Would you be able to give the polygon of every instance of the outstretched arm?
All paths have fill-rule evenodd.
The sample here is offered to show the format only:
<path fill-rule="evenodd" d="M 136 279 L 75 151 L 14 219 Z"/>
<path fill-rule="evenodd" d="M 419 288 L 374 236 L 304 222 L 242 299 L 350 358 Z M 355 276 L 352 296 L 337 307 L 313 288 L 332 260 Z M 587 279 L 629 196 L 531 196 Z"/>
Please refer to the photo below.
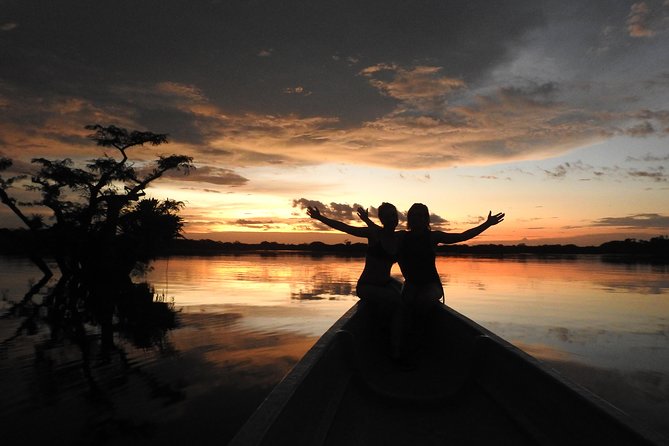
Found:
<path fill-rule="evenodd" d="M 351 226 L 339 221 L 328 218 L 320 214 L 320 212 L 317 208 L 313 207 L 307 207 L 307 213 L 310 217 L 315 219 L 337 230 L 344 232 L 353 236 L 365 238 L 369 236 L 369 229 L 366 227 L 359 227 Z"/>
<path fill-rule="evenodd" d="M 357 210 L 357 214 L 362 221 L 366 223 L 369 228 L 376 229 L 381 229 L 381 227 L 374 222 L 369 218 L 368 211 L 365 209 L 361 207 L 360 206 Z"/>
<path fill-rule="evenodd" d="M 435 243 L 449 244 L 462 242 L 468 240 L 477 236 L 490 227 L 495 225 L 504 220 L 505 215 L 504 213 L 500 213 L 493 215 L 489 212 L 487 220 L 480 225 L 458 234 L 441 232 L 442 231 L 433 231 L 433 239 Z"/>

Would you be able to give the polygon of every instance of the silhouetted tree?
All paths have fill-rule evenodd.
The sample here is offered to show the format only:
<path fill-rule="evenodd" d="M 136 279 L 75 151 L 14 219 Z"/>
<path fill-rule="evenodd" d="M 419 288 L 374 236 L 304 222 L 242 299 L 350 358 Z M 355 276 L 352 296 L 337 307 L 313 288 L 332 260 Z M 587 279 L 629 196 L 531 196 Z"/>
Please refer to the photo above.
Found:
<path fill-rule="evenodd" d="M 19 218 L 31 231 L 34 237 L 31 241 L 33 246 L 28 247 L 29 257 L 39 268 L 43 273 L 46 279 L 52 276 L 52 272 L 44 260 L 36 252 L 35 244 L 41 240 L 38 230 L 43 224 L 41 217 L 37 216 L 27 217 L 18 206 L 17 201 L 6 192 L 13 187 L 14 183 L 24 179 L 25 175 L 11 177 L 6 179 L 0 176 L 0 201 L 16 214 Z M 11 159 L 4 157 L 0 157 L 0 172 L 4 171 L 10 168 L 13 163 Z"/>
<path fill-rule="evenodd" d="M 78 166 L 70 159 L 56 159 L 36 158 L 31 161 L 38 167 L 26 188 L 38 194 L 38 199 L 23 204 L 9 194 L 11 189 L 29 178 L 25 174 L 7 178 L 0 176 L 0 199 L 26 226 L 33 242 L 27 250 L 33 260 L 44 272 L 44 277 L 27 292 L 23 298 L 1 314 L 0 319 L 21 319 L 14 334 L 0 341 L 0 350 L 23 333 L 35 334 L 43 327 L 48 327 L 49 339 L 35 342 L 35 363 L 39 364 L 42 352 L 56 342 L 68 341 L 69 345 L 76 345 L 81 353 L 81 369 L 89 384 L 92 396 L 104 398 L 104 391 L 98 384 L 95 364 L 99 358 L 108 363 L 117 357 L 124 373 L 132 372 L 145 377 L 155 394 L 174 399 L 184 398 L 181 390 L 165 387 L 149 374 L 132 365 L 127 359 L 122 340 L 127 340 L 139 347 L 170 348 L 164 333 L 178 325 L 177 314 L 172 305 L 156 294 L 148 283 L 133 283 L 129 274 L 139 264 L 148 262 L 161 246 L 180 235 L 184 223 L 178 214 L 184 204 L 179 201 L 144 198 L 146 188 L 169 171 L 189 172 L 193 167 L 191 157 L 183 155 L 160 156 L 150 165 L 129 162 L 129 151 L 145 145 L 159 145 L 167 143 L 167 135 L 149 132 L 129 131 L 113 126 L 90 125 L 86 127 L 93 132 L 89 136 L 97 145 L 114 151 L 113 156 L 105 155 Z M 41 256 L 45 252 L 55 259 L 62 274 L 54 286 L 49 288 L 51 272 Z M 27 216 L 24 211 L 26 207 L 46 209 L 48 217 Z M 12 160 L 0 157 L 0 174 L 12 168 Z M 33 299 L 43 287 L 48 287 L 41 299 Z M 99 350 L 91 339 L 99 339 Z"/>
<path fill-rule="evenodd" d="M 11 189 L 29 177 L 22 175 L 0 179 L 0 199 L 27 227 L 35 240 L 32 258 L 45 272 L 44 278 L 0 318 L 24 318 L 15 335 L 2 342 L 10 342 L 22 332 L 34 333 L 41 324 L 48 324 L 53 337 L 69 338 L 81 347 L 83 372 L 92 380 L 92 372 L 90 368 L 89 329 L 96 326 L 104 355 L 115 349 L 114 334 L 118 333 L 142 348 L 161 343 L 165 331 L 176 326 L 176 314 L 172 306 L 157 297 L 150 285 L 133 283 L 129 274 L 138 264 L 148 262 L 163 244 L 179 236 L 184 223 L 178 213 L 184 205 L 180 201 L 144 198 L 146 188 L 169 171 L 180 171 L 186 174 L 193 168 L 192 158 L 184 155 L 159 156 L 151 165 L 134 164 L 129 161 L 129 151 L 147 145 L 157 146 L 167 143 L 167 135 L 148 132 L 130 131 L 114 126 L 95 125 L 85 127 L 93 132 L 89 136 L 98 146 L 113 150 L 115 156 L 105 155 L 78 166 L 70 159 L 35 158 L 31 162 L 38 167 L 26 188 L 38 194 L 39 198 L 27 203 L 20 202 L 9 194 Z M 33 301 L 33 296 L 49 281 L 50 271 L 40 255 L 45 249 L 56 261 L 62 274 L 56 285 L 48 291 L 41 301 Z M 46 218 L 27 216 L 24 211 L 26 207 L 47 209 L 51 215 Z M 0 173 L 11 168 L 12 160 L 0 157 Z"/>
<path fill-rule="evenodd" d="M 164 245 L 170 241 L 181 236 L 181 231 L 183 227 L 183 219 L 177 214 L 184 206 L 183 202 L 168 199 L 163 201 L 151 198 L 142 200 L 124 210 L 120 216 L 118 225 L 121 236 L 133 247 L 139 261 L 147 261 L 162 249 Z"/>
<path fill-rule="evenodd" d="M 26 189 L 39 193 L 41 198 L 25 205 L 45 207 L 51 211 L 50 225 L 41 219 L 26 216 L 15 199 L 6 192 L 24 176 L 0 179 L 0 199 L 36 234 L 40 231 L 45 232 L 50 250 L 64 277 L 82 272 L 99 274 L 104 273 L 128 274 L 138 260 L 146 261 L 158 241 L 173 238 L 179 234 L 183 223 L 176 213 L 184 204 L 171 200 L 161 202 L 155 199 L 141 200 L 149 184 L 163 176 L 165 172 L 174 170 L 186 173 L 193 169 L 192 158 L 184 155 L 160 156 L 152 165 L 140 169 L 128 161 L 128 151 L 138 146 L 151 145 L 155 146 L 167 143 L 167 135 L 149 132 L 131 131 L 119 127 L 94 124 L 85 127 L 93 132 L 89 136 L 98 146 L 115 149 L 117 157 L 105 155 L 90 161 L 83 167 L 77 167 L 70 158 L 55 160 L 36 158 L 31 161 L 39 167 Z M 3 157 L 0 161 L 0 171 L 8 169 L 12 161 Z"/>

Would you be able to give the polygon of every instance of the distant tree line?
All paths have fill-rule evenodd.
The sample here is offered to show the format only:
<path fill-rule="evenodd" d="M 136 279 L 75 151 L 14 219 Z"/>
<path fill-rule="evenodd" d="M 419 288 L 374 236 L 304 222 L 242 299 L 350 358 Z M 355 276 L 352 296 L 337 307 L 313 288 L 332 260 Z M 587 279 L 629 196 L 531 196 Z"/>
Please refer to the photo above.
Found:
<path fill-rule="evenodd" d="M 517 244 L 513 245 L 491 244 L 470 245 L 462 244 L 439 246 L 437 252 L 442 255 L 469 255 L 502 257 L 500 256 L 534 255 L 540 256 L 596 254 L 633 260 L 669 261 L 669 236 L 659 236 L 647 240 L 627 239 L 620 241 L 610 241 L 597 246 L 579 246 L 572 244 L 553 244 L 535 245 Z M 162 256 L 175 255 L 208 255 L 258 253 L 270 255 L 286 252 L 320 255 L 331 254 L 358 257 L 364 256 L 367 249 L 367 243 L 352 243 L 326 244 L 318 241 L 309 243 L 291 244 L 265 241 L 260 243 L 222 242 L 205 239 L 199 240 L 180 238 L 155 246 L 154 255 Z M 0 229 L 0 253 L 9 254 L 26 254 L 26 244 L 30 237 L 29 231 L 19 230 Z"/>

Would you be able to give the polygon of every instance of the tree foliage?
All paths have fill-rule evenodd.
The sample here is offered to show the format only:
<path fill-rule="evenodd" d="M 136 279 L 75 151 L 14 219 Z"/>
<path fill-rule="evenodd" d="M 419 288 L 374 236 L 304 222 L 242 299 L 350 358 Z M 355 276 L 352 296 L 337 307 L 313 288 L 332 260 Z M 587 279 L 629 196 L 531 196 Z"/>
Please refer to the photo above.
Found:
<path fill-rule="evenodd" d="M 76 163 L 70 158 L 58 159 L 36 158 L 32 160 L 35 170 L 30 177 L 23 175 L 3 177 L 12 167 L 12 159 L 0 158 L 0 200 L 24 222 L 31 235 L 24 249 L 31 253 L 31 258 L 44 272 L 44 277 L 30 289 L 23 299 L 9 308 L 2 318 L 23 318 L 14 338 L 23 332 L 36 333 L 40 325 L 49 325 L 49 342 L 65 338 L 81 348 L 83 374 L 89 378 L 92 389 L 98 389 L 91 368 L 89 327 L 93 326 L 105 361 L 115 349 L 124 357 L 123 349 L 113 341 L 116 333 L 143 348 L 163 344 L 165 332 L 177 325 L 176 311 L 169 304 L 161 300 L 149 285 L 134 283 L 129 276 L 133 269 L 149 261 L 165 243 L 179 236 L 184 224 L 178 212 L 184 207 L 181 201 L 145 198 L 146 188 L 169 171 L 180 171 L 186 174 L 194 168 L 191 157 L 180 155 L 159 156 L 150 164 L 129 162 L 130 149 L 141 150 L 143 146 L 157 146 L 167 143 L 167 135 L 141 131 L 128 131 L 118 127 L 97 125 L 86 126 L 92 133 L 88 136 L 100 148 L 113 149 L 112 156 L 106 154 L 84 163 Z M 47 255 L 56 260 L 62 276 L 40 301 L 33 301 L 33 296 L 50 281 L 51 271 L 42 257 Z M 12 189 L 22 184 L 36 199 L 22 203 L 11 195 Z M 26 216 L 24 208 L 41 209 L 41 217 Z"/>
<path fill-rule="evenodd" d="M 178 213 L 184 203 L 171 200 L 144 199 L 147 187 L 169 171 L 179 171 L 187 174 L 194 168 L 191 157 L 183 155 L 161 155 L 150 165 L 136 165 L 129 162 L 129 150 L 141 148 L 146 145 L 156 146 L 168 143 L 167 135 L 144 131 L 131 131 L 111 125 L 105 126 L 94 124 L 85 127 L 93 132 L 88 136 L 97 146 L 115 149 L 116 157 L 107 155 L 91 160 L 83 166 L 78 166 L 69 158 L 52 160 L 44 158 L 36 158 L 31 161 L 37 168 L 26 188 L 38 194 L 39 198 L 21 206 L 9 194 L 9 190 L 20 181 L 25 180 L 25 176 L 0 177 L 0 200 L 6 205 L 38 236 L 48 243 L 51 255 L 55 258 L 63 275 L 77 274 L 81 272 L 98 274 L 114 271 L 118 274 L 128 274 L 136 262 L 148 260 L 158 245 L 179 235 L 183 225 Z M 39 218 L 27 217 L 21 208 L 27 206 L 49 209 L 51 215 L 47 222 Z M 0 158 L 0 172 L 10 168 L 13 162 L 7 158 Z"/>

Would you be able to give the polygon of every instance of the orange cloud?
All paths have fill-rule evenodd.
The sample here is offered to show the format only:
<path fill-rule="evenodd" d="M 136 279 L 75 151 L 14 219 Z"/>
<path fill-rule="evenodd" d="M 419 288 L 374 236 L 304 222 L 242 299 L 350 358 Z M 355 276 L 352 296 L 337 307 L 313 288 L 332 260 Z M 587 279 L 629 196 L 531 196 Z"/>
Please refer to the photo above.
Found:
<path fill-rule="evenodd" d="M 656 33 L 648 27 L 647 21 L 649 17 L 650 10 L 646 2 L 639 2 L 633 4 L 630 9 L 627 22 L 627 28 L 628 32 L 631 37 L 651 37 Z"/>
<path fill-rule="evenodd" d="M 278 115 L 229 111 L 214 103 L 197 86 L 172 82 L 163 82 L 153 85 L 117 86 L 113 88 L 114 94 L 131 102 L 128 109 L 115 108 L 107 109 L 79 97 L 57 98 L 47 102 L 36 100 L 23 103 L 10 95 L 0 96 L 0 103 L 24 116 L 34 116 L 42 121 L 26 134 L 26 127 L 7 121 L 0 122 L 2 154 L 13 157 L 56 156 L 67 152 L 71 156 L 91 156 L 91 146 L 82 125 L 93 122 L 110 123 L 129 128 L 142 128 L 135 123 L 148 114 L 162 114 L 179 123 L 174 129 L 152 128 L 148 130 L 170 132 L 170 152 L 192 155 L 201 166 L 219 166 L 229 170 L 224 176 L 236 175 L 237 184 L 244 184 L 243 177 L 233 172 L 236 168 L 280 164 L 284 166 L 338 163 L 378 166 L 398 169 L 437 168 L 459 165 L 496 163 L 554 155 L 619 134 L 645 136 L 655 131 L 654 123 L 666 128 L 666 110 L 650 110 L 624 112 L 590 109 L 559 100 L 562 91 L 558 83 L 532 84 L 505 86 L 483 93 L 472 92 L 463 81 L 442 75 L 441 68 L 433 66 L 404 67 L 391 64 L 378 64 L 359 71 L 375 89 L 397 101 L 395 108 L 383 116 L 356 125 L 343 123 L 337 116 L 301 116 L 293 113 Z M 158 153 L 137 150 L 133 155 L 141 160 L 153 159 Z M 219 179 L 196 174 L 191 180 L 198 178 L 211 183 L 220 183 Z"/>
<path fill-rule="evenodd" d="M 156 85 L 155 90 L 160 93 L 163 93 L 177 97 L 180 99 L 186 99 L 192 102 L 201 102 L 206 101 L 205 97 L 200 89 L 195 86 L 182 84 L 175 82 L 161 82 Z"/>
<path fill-rule="evenodd" d="M 379 64 L 363 69 L 360 74 L 368 78 L 371 85 L 388 96 L 417 105 L 424 101 L 430 101 L 443 98 L 455 90 L 465 88 L 465 83 L 459 79 L 455 79 L 440 75 L 442 68 L 433 66 L 419 66 L 407 68 L 391 64 Z"/>

